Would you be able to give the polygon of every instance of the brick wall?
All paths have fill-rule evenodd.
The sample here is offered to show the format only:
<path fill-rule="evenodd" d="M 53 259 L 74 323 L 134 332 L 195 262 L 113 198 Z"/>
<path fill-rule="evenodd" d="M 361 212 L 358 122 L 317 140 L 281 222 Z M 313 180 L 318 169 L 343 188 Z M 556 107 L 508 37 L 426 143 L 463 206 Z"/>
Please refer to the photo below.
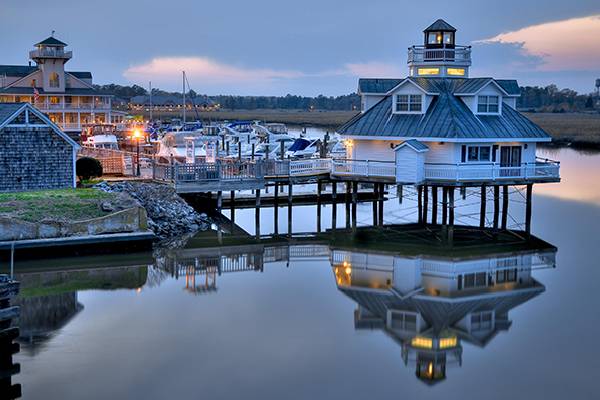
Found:
<path fill-rule="evenodd" d="M 18 127 L 6 127 L 0 130 L 0 192 L 20 191 L 63 188 L 72 187 L 73 181 L 72 146 L 59 136 L 49 127 Z"/>

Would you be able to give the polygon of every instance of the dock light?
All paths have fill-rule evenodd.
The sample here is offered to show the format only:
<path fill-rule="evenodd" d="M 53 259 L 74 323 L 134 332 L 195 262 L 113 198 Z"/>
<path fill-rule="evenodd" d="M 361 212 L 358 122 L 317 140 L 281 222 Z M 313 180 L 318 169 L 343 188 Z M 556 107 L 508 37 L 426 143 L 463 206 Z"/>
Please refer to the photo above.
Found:
<path fill-rule="evenodd" d="M 142 135 L 139 129 L 135 129 L 133 133 L 133 138 L 135 139 L 136 143 L 136 149 L 137 172 L 136 170 L 138 178 L 141 174 L 140 167 L 140 152 L 139 154 L 140 141 L 142 137 Z"/>

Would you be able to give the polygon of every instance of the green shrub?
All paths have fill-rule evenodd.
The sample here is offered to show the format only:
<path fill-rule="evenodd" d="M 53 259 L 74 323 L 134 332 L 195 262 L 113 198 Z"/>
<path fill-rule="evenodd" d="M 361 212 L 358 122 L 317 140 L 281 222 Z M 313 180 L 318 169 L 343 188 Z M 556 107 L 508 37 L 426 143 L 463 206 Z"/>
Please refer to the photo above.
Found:
<path fill-rule="evenodd" d="M 77 160 L 76 165 L 76 173 L 80 181 L 89 180 L 90 178 L 94 178 L 101 177 L 103 173 L 102 165 L 97 159 L 89 157 L 82 157 Z"/>

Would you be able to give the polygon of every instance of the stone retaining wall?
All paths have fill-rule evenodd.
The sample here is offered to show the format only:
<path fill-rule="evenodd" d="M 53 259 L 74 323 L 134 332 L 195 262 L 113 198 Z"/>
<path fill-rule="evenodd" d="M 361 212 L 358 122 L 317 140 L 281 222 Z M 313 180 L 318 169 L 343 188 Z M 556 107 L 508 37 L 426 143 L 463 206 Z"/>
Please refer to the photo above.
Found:
<path fill-rule="evenodd" d="M 6 241 L 51 238 L 77 236 L 132 232 L 146 231 L 148 227 L 146 211 L 143 207 L 134 207 L 94 219 L 72 222 L 29 222 L 11 218 L 4 217 L 0 217 L 0 241 Z"/>

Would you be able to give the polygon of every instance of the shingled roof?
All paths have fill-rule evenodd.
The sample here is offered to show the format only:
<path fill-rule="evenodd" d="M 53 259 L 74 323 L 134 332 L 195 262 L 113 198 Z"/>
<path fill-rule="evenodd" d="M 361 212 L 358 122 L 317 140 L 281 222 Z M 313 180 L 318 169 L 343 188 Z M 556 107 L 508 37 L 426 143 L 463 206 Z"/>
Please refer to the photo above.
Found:
<path fill-rule="evenodd" d="M 1 125 L 10 117 L 23 107 L 23 103 L 0 103 L 0 125 Z"/>
<path fill-rule="evenodd" d="M 442 19 L 438 19 L 432 24 L 424 30 L 424 32 L 437 31 L 448 31 L 455 32 L 456 30 L 455 28 Z"/>
<path fill-rule="evenodd" d="M 51 36 L 34 45 L 35 46 L 43 45 L 48 46 L 58 46 L 62 47 L 67 46 L 67 44 L 57 39 L 52 36 Z"/>
<path fill-rule="evenodd" d="M 424 78 L 410 78 L 420 86 L 427 80 L 427 91 L 437 93 L 424 114 L 400 114 L 392 112 L 392 96 L 388 95 L 368 110 L 356 116 L 338 129 L 338 133 L 351 136 L 386 137 L 396 137 L 404 139 L 434 138 L 451 140 L 464 139 L 537 139 L 541 141 L 550 141 L 550 136 L 538 126 L 529 120 L 507 104 L 502 104 L 502 115 L 475 115 L 465 103 L 458 97 L 453 94 L 457 92 L 457 87 L 464 83 L 462 79 Z"/>

